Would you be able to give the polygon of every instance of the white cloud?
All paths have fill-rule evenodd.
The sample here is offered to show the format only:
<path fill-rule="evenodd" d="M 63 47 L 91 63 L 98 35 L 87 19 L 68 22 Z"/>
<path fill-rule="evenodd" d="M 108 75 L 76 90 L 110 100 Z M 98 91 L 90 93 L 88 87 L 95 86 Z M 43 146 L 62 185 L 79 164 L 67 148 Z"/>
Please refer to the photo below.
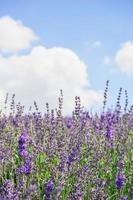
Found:
<path fill-rule="evenodd" d="M 96 91 L 90 88 L 90 83 L 88 77 L 87 71 L 87 67 L 83 61 L 71 50 L 66 48 L 58 47 L 47 48 L 43 46 L 35 46 L 37 47 L 32 47 L 31 51 L 25 55 L 20 54 L 16 55 L 15 54 L 7 57 L 3 55 L 0 58 L 0 90 L 3 93 L 9 92 L 10 94 L 15 93 L 18 99 L 26 105 L 33 105 L 33 101 L 35 100 L 42 106 L 40 107 L 45 109 L 45 103 L 48 101 L 52 107 L 56 107 L 58 104 L 58 100 L 59 90 L 63 88 L 64 94 L 64 109 L 65 113 L 70 113 L 74 107 L 74 97 L 77 95 L 81 97 L 81 101 L 82 105 L 88 108 L 98 105 L 102 102 L 102 95 L 100 91 Z"/>
<path fill-rule="evenodd" d="M 105 56 L 103 61 L 105 65 L 107 65 L 111 64 L 111 58 L 109 56 Z"/>
<path fill-rule="evenodd" d="M 119 69 L 123 72 L 129 75 L 133 74 L 133 42 L 129 42 L 131 41 L 124 43 L 121 48 L 121 49 L 118 50 L 115 57 L 115 61 Z"/>
<path fill-rule="evenodd" d="M 20 50 L 28 48 L 31 46 L 31 42 L 35 40 L 37 40 L 37 36 L 35 36 L 35 35 L 31 29 L 23 25 L 21 21 L 16 21 L 10 17 L 9 16 L 5 16 L 0 18 L 0 51 L 5 52 L 16 52 Z"/>
<path fill-rule="evenodd" d="M 35 98 L 39 103 L 48 101 L 53 106 L 57 106 L 57 102 L 59 91 L 62 88 L 64 92 L 64 99 L 65 111 L 69 111 L 73 108 L 74 104 L 74 98 L 77 94 L 81 96 L 81 100 L 83 105 L 89 107 L 101 102 L 102 97 L 101 93 L 88 89 L 89 83 L 87 73 L 86 65 L 80 60 L 76 54 L 69 49 L 55 47 L 48 49 L 42 46 L 38 46 L 33 48 L 30 54 L 24 55 L 18 55 L 12 56 L 8 58 L 0 57 L 0 72 L 1 70 L 0 79 L 0 87 L 6 91 L 8 91 L 11 93 L 16 93 L 18 97 L 24 101 L 24 103 L 29 105 L 32 104 Z"/>
<path fill-rule="evenodd" d="M 93 47 L 98 48 L 100 48 L 102 46 L 102 42 L 98 40 L 94 41 L 93 45 L 92 43 Z"/>

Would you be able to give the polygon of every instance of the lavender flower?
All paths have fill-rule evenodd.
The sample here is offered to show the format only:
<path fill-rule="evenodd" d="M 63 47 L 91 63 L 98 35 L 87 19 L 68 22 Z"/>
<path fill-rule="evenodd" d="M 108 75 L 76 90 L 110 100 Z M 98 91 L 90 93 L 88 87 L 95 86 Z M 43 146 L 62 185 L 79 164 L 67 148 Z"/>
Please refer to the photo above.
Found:
<path fill-rule="evenodd" d="M 54 188 L 54 185 L 52 181 L 49 181 L 46 186 L 45 191 L 45 193 L 46 199 L 50 199 L 50 196 Z"/>
<path fill-rule="evenodd" d="M 68 129 L 70 129 L 72 126 L 72 119 L 67 117 L 65 119 L 65 123 Z"/>
<path fill-rule="evenodd" d="M 116 182 L 116 188 L 120 190 L 123 188 L 126 180 L 125 176 L 122 174 L 118 174 L 118 176 Z"/>
<path fill-rule="evenodd" d="M 18 146 L 19 150 L 18 153 L 19 157 L 23 158 L 24 163 L 23 164 L 17 171 L 18 174 L 26 174 L 24 175 L 30 174 L 31 170 L 31 165 L 29 160 L 28 157 L 29 153 L 28 155 L 27 147 L 28 137 L 25 129 L 23 127 L 23 129 L 18 141 Z"/>
<path fill-rule="evenodd" d="M 12 185 L 10 181 L 10 180 L 7 179 L 3 185 L 2 189 L 3 189 L 4 194 L 2 195 L 6 196 L 6 200 L 10 200 L 12 197 Z"/>
<path fill-rule="evenodd" d="M 25 129 L 23 127 L 21 135 L 19 138 L 18 143 L 18 147 L 21 148 L 25 148 L 27 145 L 28 139 L 27 134 Z"/>
<path fill-rule="evenodd" d="M 17 171 L 18 174 L 23 174 L 27 175 L 31 173 L 31 166 L 30 161 L 26 160 L 24 163 Z"/>
<path fill-rule="evenodd" d="M 19 157 L 20 157 L 24 158 L 28 156 L 28 153 L 26 149 L 27 147 L 28 138 L 27 135 L 26 130 L 23 128 L 22 132 L 18 140 L 18 146 L 19 150 L 18 153 Z"/>
<path fill-rule="evenodd" d="M 71 164 L 75 159 L 76 153 L 74 147 L 71 151 L 70 155 L 68 157 L 66 162 L 68 165 L 69 167 Z"/>
<path fill-rule="evenodd" d="M 111 127 L 107 126 L 106 135 L 106 136 L 108 140 L 112 139 L 113 135 L 113 133 Z"/>
<path fill-rule="evenodd" d="M 108 112 L 106 116 L 107 121 L 106 132 L 106 136 L 108 140 L 112 139 L 113 138 L 113 134 L 112 123 L 112 113 Z"/>

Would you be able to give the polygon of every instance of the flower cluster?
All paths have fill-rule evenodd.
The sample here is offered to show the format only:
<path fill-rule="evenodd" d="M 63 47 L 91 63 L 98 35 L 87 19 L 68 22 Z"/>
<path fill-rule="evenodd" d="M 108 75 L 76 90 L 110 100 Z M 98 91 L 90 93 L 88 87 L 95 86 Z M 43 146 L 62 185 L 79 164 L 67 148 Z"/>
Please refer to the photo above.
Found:
<path fill-rule="evenodd" d="M 118 176 L 116 182 L 116 188 L 120 190 L 123 188 L 126 180 L 125 176 L 122 174 L 118 174 Z"/>
<path fill-rule="evenodd" d="M 30 174 L 31 170 L 31 164 L 29 160 L 28 155 L 29 155 L 27 149 L 28 137 L 25 129 L 23 127 L 21 135 L 19 136 L 18 143 L 18 149 L 19 149 L 18 153 L 19 157 L 21 157 L 23 160 L 23 165 L 20 167 L 19 168 L 17 171 L 17 173 L 22 174 L 26 174 L 24 175 Z"/>
<path fill-rule="evenodd" d="M 1 197 L 0 195 L 1 199 L 6 200 L 4 199 L 9 200 L 12 198 L 12 185 L 10 181 L 10 180 L 7 179 L 3 185 L 1 189 L 2 189 L 2 193 Z M 5 197 L 6 197 L 6 198 L 5 199 Z"/>
<path fill-rule="evenodd" d="M 0 112 L 0 200 L 18 200 L 23 199 L 28 200 L 32 199 L 45 200 L 78 200 L 89 199 L 93 200 L 110 199 L 129 200 L 133 198 L 132 160 L 132 152 L 133 114 L 133 107 L 125 109 L 124 114 L 118 105 L 119 116 L 116 110 L 105 110 L 107 88 L 106 87 L 105 96 L 104 111 L 101 113 L 93 113 L 85 110 L 81 105 L 79 96 L 75 98 L 75 109 L 70 116 L 63 116 L 62 109 L 62 99 L 60 99 L 60 106 L 55 111 L 50 109 L 48 104 L 46 104 L 46 112 L 41 113 L 35 101 L 35 112 L 30 109 L 27 115 L 24 111 L 24 107 L 19 103 L 16 109 L 13 105 L 13 114 L 7 115 Z M 18 133 L 21 127 L 23 127 L 19 136 Z"/>
<path fill-rule="evenodd" d="M 50 181 L 46 184 L 45 191 L 45 196 L 47 200 L 49 200 L 52 192 L 54 188 L 54 183 L 51 181 Z"/>
<path fill-rule="evenodd" d="M 21 135 L 19 136 L 18 143 L 18 149 L 19 149 L 18 153 L 19 157 L 24 158 L 26 158 L 28 156 L 27 145 L 28 139 L 27 134 L 25 129 L 23 128 Z"/>

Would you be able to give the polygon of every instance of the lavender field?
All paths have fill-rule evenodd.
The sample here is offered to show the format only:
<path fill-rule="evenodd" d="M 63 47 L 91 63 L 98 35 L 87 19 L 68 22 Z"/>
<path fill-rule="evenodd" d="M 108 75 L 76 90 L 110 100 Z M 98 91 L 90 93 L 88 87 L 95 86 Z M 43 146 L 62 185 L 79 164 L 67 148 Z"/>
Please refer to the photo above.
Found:
<path fill-rule="evenodd" d="M 105 0 L 59 0 L 55 1 L 51 0 L 0 0 L 0 200 L 133 200 L 133 0 L 113 0 L 109 1 Z"/>
<path fill-rule="evenodd" d="M 126 94 L 125 106 L 122 113 L 120 101 L 122 89 L 120 89 L 115 110 L 106 109 L 107 94 L 108 88 L 108 81 L 106 87 L 104 94 L 103 111 L 101 114 L 92 114 L 82 109 L 80 97 L 75 97 L 75 107 L 71 117 L 62 116 L 63 97 L 62 90 L 59 99 L 59 108 L 55 110 L 50 110 L 48 102 L 46 105 L 46 113 L 40 112 L 36 102 L 34 102 L 35 112 L 30 111 L 26 114 L 24 111 L 24 107 L 19 103 L 15 105 L 14 94 L 10 107 L 10 114 L 8 115 L 1 112 L 0 119 L 0 200 L 17 200 L 21 199 L 28 200 L 83 200 L 114 200 L 118 199 L 125 200 L 129 200 L 133 199 L 133 107 L 128 108 L 128 98 Z M 7 97 L 4 104 L 7 108 Z"/>

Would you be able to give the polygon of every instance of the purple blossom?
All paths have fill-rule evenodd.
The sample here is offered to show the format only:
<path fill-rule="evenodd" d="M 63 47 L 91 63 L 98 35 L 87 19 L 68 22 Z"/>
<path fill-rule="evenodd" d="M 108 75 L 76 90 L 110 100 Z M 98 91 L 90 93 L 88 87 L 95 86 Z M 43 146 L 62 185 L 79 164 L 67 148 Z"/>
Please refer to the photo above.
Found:
<path fill-rule="evenodd" d="M 28 159 L 28 154 L 29 156 L 27 149 L 27 147 L 28 137 L 25 129 L 23 128 L 22 132 L 18 140 L 18 149 L 19 147 L 18 153 L 19 157 L 23 158 L 23 162 L 24 162 L 22 166 L 20 167 L 19 168 L 17 171 L 18 174 L 26 174 L 24 175 L 30 174 L 31 170 L 31 165 L 29 160 Z"/>
<path fill-rule="evenodd" d="M 54 188 L 54 183 L 51 181 L 49 181 L 46 186 L 45 189 L 45 195 L 47 199 L 50 199 L 50 196 Z"/>
<path fill-rule="evenodd" d="M 106 132 L 106 136 L 108 140 L 112 139 L 113 137 L 113 131 L 111 127 L 109 126 L 107 126 Z"/>
<path fill-rule="evenodd" d="M 116 182 L 116 188 L 120 190 L 123 188 L 126 180 L 125 176 L 122 174 L 118 174 L 118 176 Z"/>
<path fill-rule="evenodd" d="M 23 174 L 27 175 L 31 173 L 31 165 L 29 161 L 28 160 L 24 162 L 24 163 L 17 171 L 18 174 Z"/>
<path fill-rule="evenodd" d="M 18 148 L 21 149 L 25 149 L 27 146 L 28 139 L 27 134 L 25 129 L 23 128 L 22 132 L 18 140 Z"/>
<path fill-rule="evenodd" d="M 25 129 L 23 128 L 21 135 L 19 136 L 18 143 L 18 150 L 19 148 L 18 153 L 19 157 L 20 157 L 24 158 L 28 156 L 28 151 L 26 149 L 27 147 L 28 137 Z"/>
<path fill-rule="evenodd" d="M 64 121 L 68 129 L 70 129 L 72 126 L 72 118 L 70 117 L 66 117 L 65 116 Z"/>
<path fill-rule="evenodd" d="M 3 185 L 3 187 L 2 188 L 4 193 L 3 196 L 6 196 L 6 200 L 10 200 L 12 197 L 12 185 L 10 181 L 10 180 L 7 179 Z"/>
<path fill-rule="evenodd" d="M 66 163 L 70 166 L 71 164 L 75 159 L 76 153 L 74 149 L 74 147 L 71 151 L 71 152 L 67 159 Z"/>

